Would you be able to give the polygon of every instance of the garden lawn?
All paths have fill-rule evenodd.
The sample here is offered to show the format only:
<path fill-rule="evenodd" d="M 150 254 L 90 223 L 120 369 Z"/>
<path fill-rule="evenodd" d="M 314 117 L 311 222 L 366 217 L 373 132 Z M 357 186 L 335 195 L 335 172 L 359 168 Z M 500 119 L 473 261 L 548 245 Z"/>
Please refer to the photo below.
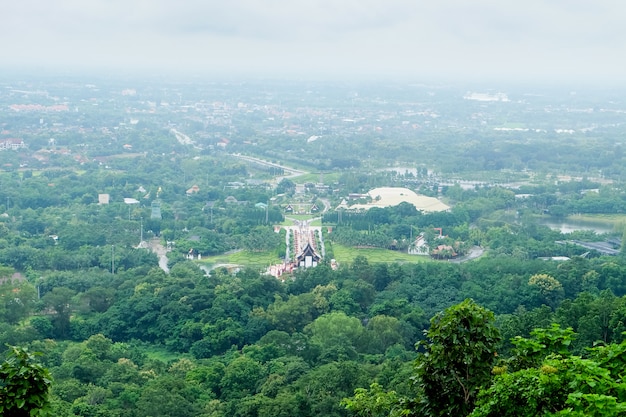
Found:
<path fill-rule="evenodd" d="M 277 258 L 276 251 L 258 252 L 240 251 L 234 253 L 205 257 L 199 262 L 208 267 L 218 264 L 235 264 L 244 267 L 248 267 L 258 269 L 265 269 L 270 265 L 282 262 L 281 258 Z"/>
<path fill-rule="evenodd" d="M 385 249 L 373 248 L 356 248 L 333 244 L 332 246 L 335 259 L 340 263 L 350 263 L 359 255 L 367 257 L 369 263 L 407 263 L 430 262 L 434 260 L 427 256 L 408 255 L 410 254 Z M 204 258 L 198 262 L 207 267 L 221 264 L 238 265 L 242 267 L 247 267 L 260 270 L 265 270 L 268 266 L 282 262 L 277 256 L 275 251 L 259 252 L 240 251 L 235 253 L 204 257 Z"/>
<path fill-rule="evenodd" d="M 321 218 L 319 217 L 322 215 L 316 214 L 318 215 L 286 214 L 285 219 L 281 224 L 283 226 L 293 226 L 294 222 L 290 219 L 295 219 L 301 221 L 308 220 L 316 218 L 317 220 L 310 222 L 310 226 L 322 226 Z"/>
<path fill-rule="evenodd" d="M 368 260 L 369 263 L 413 263 L 434 261 L 428 256 L 411 255 L 401 252 L 378 248 L 354 248 L 336 244 L 332 244 L 335 259 L 340 263 L 350 263 L 358 256 L 365 256 Z"/>
<path fill-rule="evenodd" d="M 320 173 L 309 173 L 290 178 L 293 181 L 297 183 L 318 183 L 320 180 Z M 331 184 L 340 180 L 341 175 L 340 171 L 335 173 L 324 173 L 322 178 L 325 184 Z"/>

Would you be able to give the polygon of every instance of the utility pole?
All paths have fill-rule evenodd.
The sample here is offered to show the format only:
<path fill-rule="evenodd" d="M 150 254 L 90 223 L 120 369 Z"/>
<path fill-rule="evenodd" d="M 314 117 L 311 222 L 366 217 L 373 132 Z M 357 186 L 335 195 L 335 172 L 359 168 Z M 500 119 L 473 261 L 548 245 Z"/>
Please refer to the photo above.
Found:
<path fill-rule="evenodd" d="M 114 245 L 111 245 L 111 273 L 114 274 Z"/>

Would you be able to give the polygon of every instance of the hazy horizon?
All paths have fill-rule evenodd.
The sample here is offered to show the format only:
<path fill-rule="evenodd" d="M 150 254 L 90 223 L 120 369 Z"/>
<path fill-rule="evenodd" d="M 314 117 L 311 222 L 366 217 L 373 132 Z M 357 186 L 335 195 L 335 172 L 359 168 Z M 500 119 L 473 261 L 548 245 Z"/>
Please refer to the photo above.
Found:
<path fill-rule="evenodd" d="M 40 2 L 26 0 L 2 5 L 5 23 L 0 28 L 0 39 L 4 47 L 1 69 L 6 72 L 133 74 L 159 76 L 251 75 L 272 78 L 316 78 L 496 81 L 625 84 L 626 57 L 621 52 L 626 36 L 622 22 L 626 16 L 626 4 L 603 0 L 597 2 L 532 0 L 517 4 L 478 0 L 470 4 L 459 0 L 446 0 L 421 4 L 408 0 L 293 1 L 275 0 L 261 3 L 248 0 L 236 0 L 232 2 L 155 0 L 151 2 L 113 0 Z"/>

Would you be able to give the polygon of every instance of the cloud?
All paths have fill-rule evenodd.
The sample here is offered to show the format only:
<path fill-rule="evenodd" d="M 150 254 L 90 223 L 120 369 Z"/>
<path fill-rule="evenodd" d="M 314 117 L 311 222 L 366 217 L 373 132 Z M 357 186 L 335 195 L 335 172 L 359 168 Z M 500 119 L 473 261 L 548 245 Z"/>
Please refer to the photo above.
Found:
<path fill-rule="evenodd" d="M 521 1 L 481 0 L 440 0 L 434 1 L 394 0 L 232 0 L 227 2 L 211 0 L 63 0 L 44 2 L 37 0 L 21 0 L 14 2 L 3 2 L 0 10 L 6 21 L 0 27 L 0 36 L 7 64 L 15 63 L 126 67 L 228 69 L 302 70 L 325 71 L 434 74 L 447 72 L 461 74 L 560 74 L 566 71 L 579 74 L 612 74 L 617 77 L 626 63 L 620 51 L 626 39 L 626 4 L 609 0 L 527 0 Z"/>

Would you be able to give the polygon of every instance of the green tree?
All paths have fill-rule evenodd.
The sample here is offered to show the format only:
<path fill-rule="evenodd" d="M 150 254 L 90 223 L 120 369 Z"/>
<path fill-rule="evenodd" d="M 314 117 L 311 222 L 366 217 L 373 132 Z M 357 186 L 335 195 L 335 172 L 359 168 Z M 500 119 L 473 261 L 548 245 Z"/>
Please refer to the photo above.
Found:
<path fill-rule="evenodd" d="M 70 318 L 72 298 L 76 293 L 67 287 L 57 287 L 42 297 L 43 304 L 54 312 L 53 317 L 53 324 L 55 332 L 55 336 L 62 338 L 66 338 L 69 334 L 70 322 Z"/>
<path fill-rule="evenodd" d="M 514 357 L 493 369 L 494 377 L 492 385 L 480 393 L 476 407 L 470 417 L 531 417 L 543 415 L 556 416 L 623 416 L 626 412 L 626 403 L 622 402 L 626 391 L 626 385 L 622 381 L 623 366 L 626 358 L 626 344 L 601 346 L 591 350 L 588 359 L 570 355 L 569 347 L 575 334 L 569 329 L 561 329 L 556 324 L 548 329 L 535 329 L 531 339 L 516 338 L 517 351 Z M 515 372 L 507 373 L 509 363 L 514 366 Z M 518 369 L 519 364 L 525 365 Z"/>
<path fill-rule="evenodd" d="M 322 356 L 326 360 L 330 359 L 334 360 L 350 358 L 355 358 L 359 342 L 364 332 L 364 329 L 359 319 L 347 316 L 344 312 L 333 312 L 319 317 L 305 328 L 305 332 L 311 334 L 310 342 L 320 347 Z"/>
<path fill-rule="evenodd" d="M 354 397 L 342 399 L 341 404 L 355 416 L 360 417 L 384 417 L 391 416 L 393 417 L 402 415 L 399 406 L 399 399 L 395 391 L 384 391 L 378 383 L 371 383 L 369 390 L 362 388 L 356 388 Z"/>
<path fill-rule="evenodd" d="M 431 327 L 426 333 L 427 340 L 418 343 L 418 346 L 425 348 L 427 353 L 419 355 L 415 362 L 417 378 L 416 383 L 422 398 L 418 400 L 417 406 L 428 416 L 466 416 L 472 411 L 479 389 L 490 382 L 492 366 L 496 359 L 496 347 L 500 341 L 500 334 L 494 323 L 494 313 L 476 304 L 473 300 L 467 299 L 461 303 L 451 307 L 431 319 Z"/>
<path fill-rule="evenodd" d="M 367 324 L 366 331 L 363 338 L 367 346 L 368 353 L 384 353 L 386 349 L 396 344 L 403 344 L 402 330 L 400 321 L 397 318 L 383 315 L 379 315 L 370 319 Z"/>
<path fill-rule="evenodd" d="M 36 292 L 33 286 L 26 282 L 13 282 L 10 281 L 0 284 L 0 319 L 11 324 L 16 324 L 30 314 L 35 303 L 36 296 Z"/>
<path fill-rule="evenodd" d="M 25 349 L 17 347 L 10 347 L 8 357 L 0 366 L 0 415 L 7 417 L 24 417 L 49 416 L 49 390 L 51 383 L 51 378 L 47 369 L 35 362 L 34 356 Z"/>
<path fill-rule="evenodd" d="M 530 277 L 528 283 L 529 286 L 537 288 L 545 303 L 554 308 L 563 294 L 563 287 L 561 283 L 553 277 L 547 274 L 535 274 Z"/>
<path fill-rule="evenodd" d="M 258 362 L 245 356 L 241 356 L 232 361 L 226 368 L 221 382 L 221 386 L 223 397 L 231 399 L 239 399 L 256 393 L 256 387 L 261 385 L 261 381 L 265 376 L 265 371 L 262 365 Z"/>

